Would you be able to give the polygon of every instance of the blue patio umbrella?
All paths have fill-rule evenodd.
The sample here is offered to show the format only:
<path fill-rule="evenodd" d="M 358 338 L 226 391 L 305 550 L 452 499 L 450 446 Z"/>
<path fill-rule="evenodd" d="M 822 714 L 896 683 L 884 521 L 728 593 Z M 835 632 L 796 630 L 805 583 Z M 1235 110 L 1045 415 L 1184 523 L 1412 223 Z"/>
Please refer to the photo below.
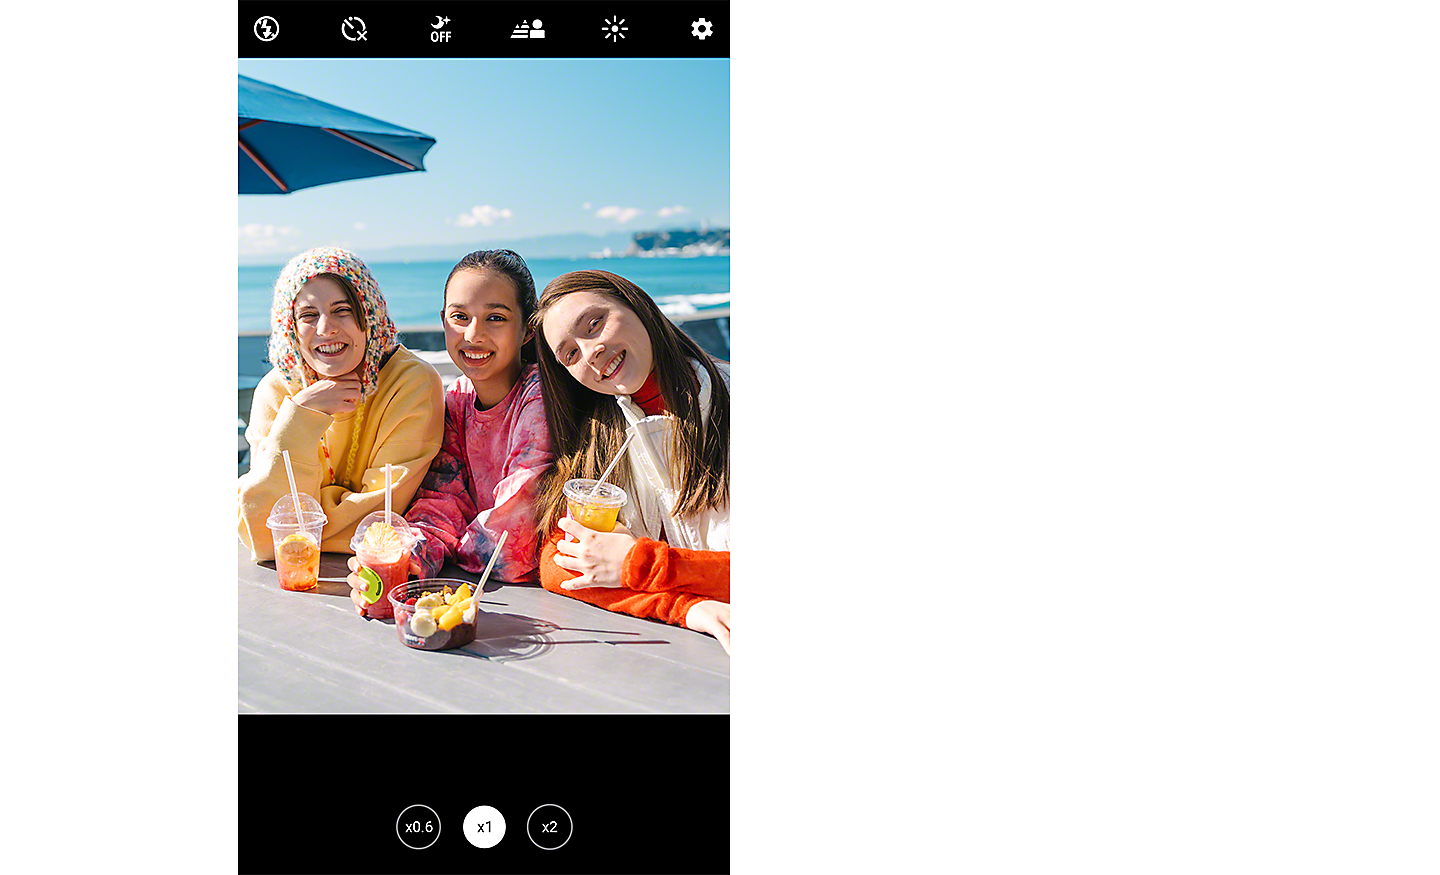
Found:
<path fill-rule="evenodd" d="M 244 76 L 239 76 L 238 132 L 240 194 L 282 194 L 339 181 L 404 172 L 424 170 L 423 157 L 435 141 L 432 137 Z"/>

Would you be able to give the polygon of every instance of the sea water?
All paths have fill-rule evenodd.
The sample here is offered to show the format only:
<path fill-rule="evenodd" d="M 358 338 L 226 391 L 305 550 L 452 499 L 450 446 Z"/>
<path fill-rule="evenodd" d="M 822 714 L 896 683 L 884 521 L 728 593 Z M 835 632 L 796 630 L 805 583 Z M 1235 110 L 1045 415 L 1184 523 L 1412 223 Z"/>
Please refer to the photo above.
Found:
<path fill-rule="evenodd" d="M 730 259 L 727 255 L 689 258 L 671 257 L 589 259 L 527 259 L 539 295 L 549 281 L 569 271 L 600 268 L 627 278 L 645 290 L 668 315 L 675 316 L 712 309 L 725 309 L 730 303 Z M 444 286 L 454 261 L 410 262 L 367 262 L 386 300 L 392 320 L 400 328 L 440 328 Z M 238 289 L 238 328 L 241 333 L 269 333 L 270 309 L 274 284 L 284 265 L 239 267 Z"/>

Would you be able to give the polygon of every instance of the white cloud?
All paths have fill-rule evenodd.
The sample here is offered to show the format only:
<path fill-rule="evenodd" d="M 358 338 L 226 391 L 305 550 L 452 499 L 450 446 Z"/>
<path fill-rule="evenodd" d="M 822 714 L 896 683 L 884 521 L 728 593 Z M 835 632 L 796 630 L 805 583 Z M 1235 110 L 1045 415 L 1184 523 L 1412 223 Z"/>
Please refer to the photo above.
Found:
<path fill-rule="evenodd" d="M 606 219 L 612 219 L 619 224 L 623 224 L 638 216 L 643 214 L 643 210 L 631 207 L 605 206 L 596 211 L 596 217 Z"/>
<path fill-rule="evenodd" d="M 669 207 L 663 207 L 657 211 L 657 216 L 662 218 L 682 214 L 690 212 L 687 208 L 681 205 L 677 205 Z"/>
<path fill-rule="evenodd" d="M 587 201 L 582 204 L 581 210 L 589 211 L 592 207 L 592 202 Z"/>
<path fill-rule="evenodd" d="M 272 224 L 253 223 L 238 227 L 238 247 L 241 254 L 265 254 L 285 251 L 294 247 L 293 239 L 299 232 L 292 226 L 276 226 Z"/>
<path fill-rule="evenodd" d="M 356 221 L 353 225 L 353 229 L 360 231 L 366 230 L 367 227 L 365 223 Z"/>
<path fill-rule="evenodd" d="M 477 225 L 491 226 L 501 220 L 507 220 L 513 217 L 513 212 L 507 208 L 497 208 L 487 204 L 474 206 L 469 213 L 458 216 L 454 221 L 462 227 L 473 227 Z"/>

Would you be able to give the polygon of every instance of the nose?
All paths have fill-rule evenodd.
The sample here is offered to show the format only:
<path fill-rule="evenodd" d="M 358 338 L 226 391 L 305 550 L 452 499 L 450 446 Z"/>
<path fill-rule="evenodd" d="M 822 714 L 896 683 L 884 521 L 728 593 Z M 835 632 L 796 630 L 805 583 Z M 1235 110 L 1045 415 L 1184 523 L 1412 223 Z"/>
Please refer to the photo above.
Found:
<path fill-rule="evenodd" d="M 317 318 L 315 331 L 317 335 L 325 336 L 333 332 L 338 324 L 338 320 L 334 319 L 331 315 L 322 312 Z"/>
<path fill-rule="evenodd" d="M 593 368 L 598 369 L 599 362 L 599 358 L 605 353 L 606 347 L 603 341 L 595 341 L 589 345 L 589 350 L 585 357 L 588 364 Z"/>
<path fill-rule="evenodd" d="M 464 330 L 463 335 L 467 342 L 475 342 L 483 333 L 483 321 L 479 319 L 471 319 L 469 323 Z"/>

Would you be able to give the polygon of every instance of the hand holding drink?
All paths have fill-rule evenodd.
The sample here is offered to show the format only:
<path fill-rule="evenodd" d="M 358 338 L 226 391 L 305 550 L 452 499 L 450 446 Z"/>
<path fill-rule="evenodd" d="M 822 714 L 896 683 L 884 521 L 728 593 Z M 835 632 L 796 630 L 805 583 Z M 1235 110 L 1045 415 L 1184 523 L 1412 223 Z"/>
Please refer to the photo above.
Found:
<path fill-rule="evenodd" d="M 569 537 L 558 542 L 554 561 L 559 567 L 580 575 L 560 585 L 567 590 L 595 587 L 619 588 L 623 586 L 624 561 L 635 540 L 624 526 L 616 533 L 619 512 L 627 501 L 627 494 L 619 487 L 605 482 L 635 435 L 633 430 L 598 480 L 576 479 L 567 480 L 562 489 L 567 502 L 567 518 L 560 521 L 559 526 Z M 592 535 L 584 529 L 613 536 L 604 538 Z"/>
<path fill-rule="evenodd" d="M 410 570 L 411 551 L 419 536 L 418 531 L 409 526 L 399 514 L 377 511 L 365 517 L 357 527 L 351 546 L 356 555 L 356 575 L 367 585 L 360 598 L 367 603 L 361 613 L 368 619 L 385 619 L 393 616 L 392 604 L 387 596 L 391 590 L 406 583 Z"/>
<path fill-rule="evenodd" d="M 626 502 L 626 493 L 618 486 L 586 479 L 572 479 L 565 483 L 563 489 L 570 517 L 590 529 L 599 532 L 610 532 L 614 530 L 620 510 Z"/>

